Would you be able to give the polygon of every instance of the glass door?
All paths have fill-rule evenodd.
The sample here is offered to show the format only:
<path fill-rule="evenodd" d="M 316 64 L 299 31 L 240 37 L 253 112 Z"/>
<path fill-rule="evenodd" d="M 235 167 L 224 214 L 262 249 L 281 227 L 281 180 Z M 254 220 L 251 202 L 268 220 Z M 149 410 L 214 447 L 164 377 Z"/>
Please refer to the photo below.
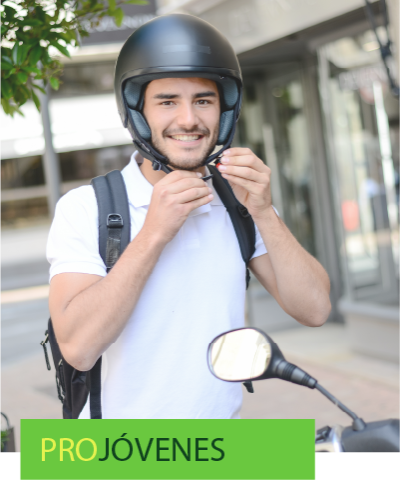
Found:
<path fill-rule="evenodd" d="M 315 193 L 312 160 L 309 142 L 309 129 L 303 85 L 302 73 L 298 65 L 293 65 L 284 72 L 280 71 L 251 78 L 245 78 L 245 84 L 243 106 L 235 141 L 235 145 L 251 148 L 271 169 L 271 188 L 272 200 L 281 217 L 301 245 L 313 255 L 317 256 L 316 242 L 314 225 Z"/>
<path fill-rule="evenodd" d="M 271 168 L 271 187 L 272 201 L 280 216 L 301 245 L 314 256 L 318 257 L 317 240 L 314 227 L 316 202 L 315 195 L 315 183 L 309 141 L 309 121 L 306 105 L 302 72 L 298 64 L 292 64 L 271 72 L 260 73 L 252 77 L 245 77 L 244 82 L 245 87 L 242 112 L 239 120 L 238 131 L 235 141 L 235 146 L 248 147 Z M 253 278 L 248 293 L 248 311 L 251 324 L 270 332 L 298 326 L 297 322 L 286 314 Z"/>
<path fill-rule="evenodd" d="M 396 126 L 396 113 L 391 120 L 387 112 L 396 111 L 395 102 L 388 89 L 386 74 L 380 62 L 379 53 L 371 42 L 371 31 L 357 36 L 344 38 L 323 47 L 319 53 L 321 94 L 326 125 L 326 139 L 330 152 L 332 189 L 335 195 L 337 219 L 339 224 L 341 251 L 348 292 L 353 299 L 363 299 L 387 303 L 396 303 L 398 296 L 398 223 L 398 158 L 392 144 L 398 142 L 398 130 Z"/>
<path fill-rule="evenodd" d="M 277 75 L 267 81 L 266 86 L 266 116 L 268 120 L 263 129 L 266 151 L 267 162 L 271 167 L 275 176 L 272 193 L 277 199 L 281 215 L 288 227 L 299 242 L 308 252 L 316 257 L 316 247 L 313 214 L 313 182 L 309 136 L 301 71 L 298 69 L 284 75 Z"/>

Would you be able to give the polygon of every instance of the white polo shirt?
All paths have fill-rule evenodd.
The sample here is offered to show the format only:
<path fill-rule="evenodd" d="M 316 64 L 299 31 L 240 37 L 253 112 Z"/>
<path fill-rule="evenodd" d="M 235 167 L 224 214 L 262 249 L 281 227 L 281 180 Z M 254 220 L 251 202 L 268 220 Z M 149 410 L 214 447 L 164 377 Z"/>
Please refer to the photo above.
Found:
<path fill-rule="evenodd" d="M 206 354 L 208 345 L 215 336 L 227 330 L 244 326 L 245 298 L 245 265 L 242 259 L 237 238 L 228 214 L 221 200 L 214 190 L 214 199 L 208 204 L 193 211 L 173 240 L 166 245 L 145 286 L 134 310 L 119 338 L 103 355 L 102 370 L 102 406 L 103 418 L 154 418 L 221 419 L 238 418 L 242 400 L 241 384 L 224 382 L 215 378 L 208 370 Z M 106 268 L 99 254 L 98 239 L 98 208 L 92 186 L 84 186 L 66 193 L 58 203 L 47 246 L 47 257 L 50 264 L 50 278 L 66 271 L 106 276 Z M 143 176 L 137 163 L 142 158 L 135 152 L 128 166 L 122 170 L 128 193 L 131 221 L 131 238 L 135 237 L 143 226 L 154 187 Z M 267 253 L 258 231 L 254 257 Z M 90 418 L 88 401 L 79 418 Z"/>

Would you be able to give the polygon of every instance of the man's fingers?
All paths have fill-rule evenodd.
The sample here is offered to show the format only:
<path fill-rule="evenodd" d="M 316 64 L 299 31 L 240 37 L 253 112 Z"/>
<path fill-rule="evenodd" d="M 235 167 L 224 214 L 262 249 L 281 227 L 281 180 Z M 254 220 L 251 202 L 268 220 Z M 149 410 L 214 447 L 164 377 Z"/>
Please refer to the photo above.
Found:
<path fill-rule="evenodd" d="M 265 172 L 260 172 L 254 169 L 249 167 L 228 165 L 223 165 L 219 167 L 221 174 L 227 174 L 236 176 L 250 180 L 259 183 L 264 183 L 268 181 L 268 179 Z"/>
<path fill-rule="evenodd" d="M 165 187 L 169 193 L 174 194 L 178 194 L 187 190 L 194 188 L 201 188 L 208 187 L 204 181 L 197 177 L 193 178 L 187 178 L 181 179 Z"/>
<path fill-rule="evenodd" d="M 177 203 L 182 204 L 184 204 L 200 198 L 208 197 L 211 193 L 212 191 L 209 187 L 205 186 L 204 187 L 198 188 L 194 188 L 187 190 L 184 191 L 176 195 L 176 199 Z"/>
<path fill-rule="evenodd" d="M 223 156 L 221 159 L 221 164 L 225 166 L 230 165 L 245 167 L 249 167 L 259 172 L 264 172 L 270 169 L 257 157 L 253 154 L 251 155 L 245 154 L 247 155 Z"/>
<path fill-rule="evenodd" d="M 246 189 L 250 193 L 256 195 L 262 193 L 266 188 L 265 184 L 258 183 L 252 180 L 245 178 L 227 174 L 223 173 L 222 176 L 224 178 L 230 183 L 240 186 Z"/>
<path fill-rule="evenodd" d="M 213 198 L 213 194 L 211 194 L 204 197 L 196 199 L 186 203 L 185 205 L 188 209 L 188 213 L 199 207 L 207 204 L 211 202 Z"/>
<path fill-rule="evenodd" d="M 236 147 L 232 147 L 223 152 L 223 156 L 237 156 L 250 155 L 254 155 L 254 153 L 248 148 Z"/>

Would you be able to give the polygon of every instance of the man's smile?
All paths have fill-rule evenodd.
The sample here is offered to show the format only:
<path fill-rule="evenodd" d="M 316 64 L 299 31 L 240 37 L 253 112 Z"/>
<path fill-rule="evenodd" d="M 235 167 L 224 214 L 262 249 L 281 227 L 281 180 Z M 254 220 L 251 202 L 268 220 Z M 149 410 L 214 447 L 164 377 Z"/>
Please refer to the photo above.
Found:
<path fill-rule="evenodd" d="M 199 144 L 204 137 L 204 135 L 198 134 L 176 134 L 170 136 L 166 137 L 169 138 L 175 142 L 179 142 L 179 144 L 181 144 L 193 146 Z"/>

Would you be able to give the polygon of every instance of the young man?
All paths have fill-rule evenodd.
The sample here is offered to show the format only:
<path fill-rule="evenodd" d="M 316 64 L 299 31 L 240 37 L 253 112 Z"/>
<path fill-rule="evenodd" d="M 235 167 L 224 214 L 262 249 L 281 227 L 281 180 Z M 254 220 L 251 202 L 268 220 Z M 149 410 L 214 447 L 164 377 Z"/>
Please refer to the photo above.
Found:
<path fill-rule="evenodd" d="M 89 370 L 102 354 L 102 400 L 103 418 L 238 418 L 241 402 L 241 384 L 222 382 L 213 377 L 207 368 L 206 353 L 208 343 L 219 333 L 244 325 L 245 267 L 229 215 L 212 186 L 212 182 L 201 180 L 208 172 L 206 164 L 217 143 L 221 140 L 221 119 L 228 103 L 217 80 L 184 74 L 180 77 L 167 72 L 163 78 L 154 78 L 142 87 L 140 111 L 151 131 L 151 139 L 146 142 L 135 124 L 134 139 L 141 152 L 149 151 L 149 155 L 134 154 L 130 163 L 123 171 L 130 205 L 132 240 L 108 275 L 98 249 L 98 212 L 93 188 L 87 186 L 71 191 L 60 200 L 50 234 L 47 254 L 51 265 L 50 310 L 59 345 L 66 360 L 78 370 Z M 270 169 L 248 149 L 230 148 L 224 150 L 219 171 L 231 185 L 238 200 L 248 209 L 257 227 L 256 249 L 250 264 L 251 270 L 287 313 L 304 325 L 321 326 L 330 312 L 328 276 L 320 264 L 301 247 L 273 210 L 270 192 Z M 186 15 L 170 16 L 187 30 Z M 154 170 L 154 166 L 162 158 L 166 159 L 162 169 Z M 79 418 L 90 418 L 87 404 Z M 182 51 L 182 44 L 178 43 L 169 49 Z"/>

